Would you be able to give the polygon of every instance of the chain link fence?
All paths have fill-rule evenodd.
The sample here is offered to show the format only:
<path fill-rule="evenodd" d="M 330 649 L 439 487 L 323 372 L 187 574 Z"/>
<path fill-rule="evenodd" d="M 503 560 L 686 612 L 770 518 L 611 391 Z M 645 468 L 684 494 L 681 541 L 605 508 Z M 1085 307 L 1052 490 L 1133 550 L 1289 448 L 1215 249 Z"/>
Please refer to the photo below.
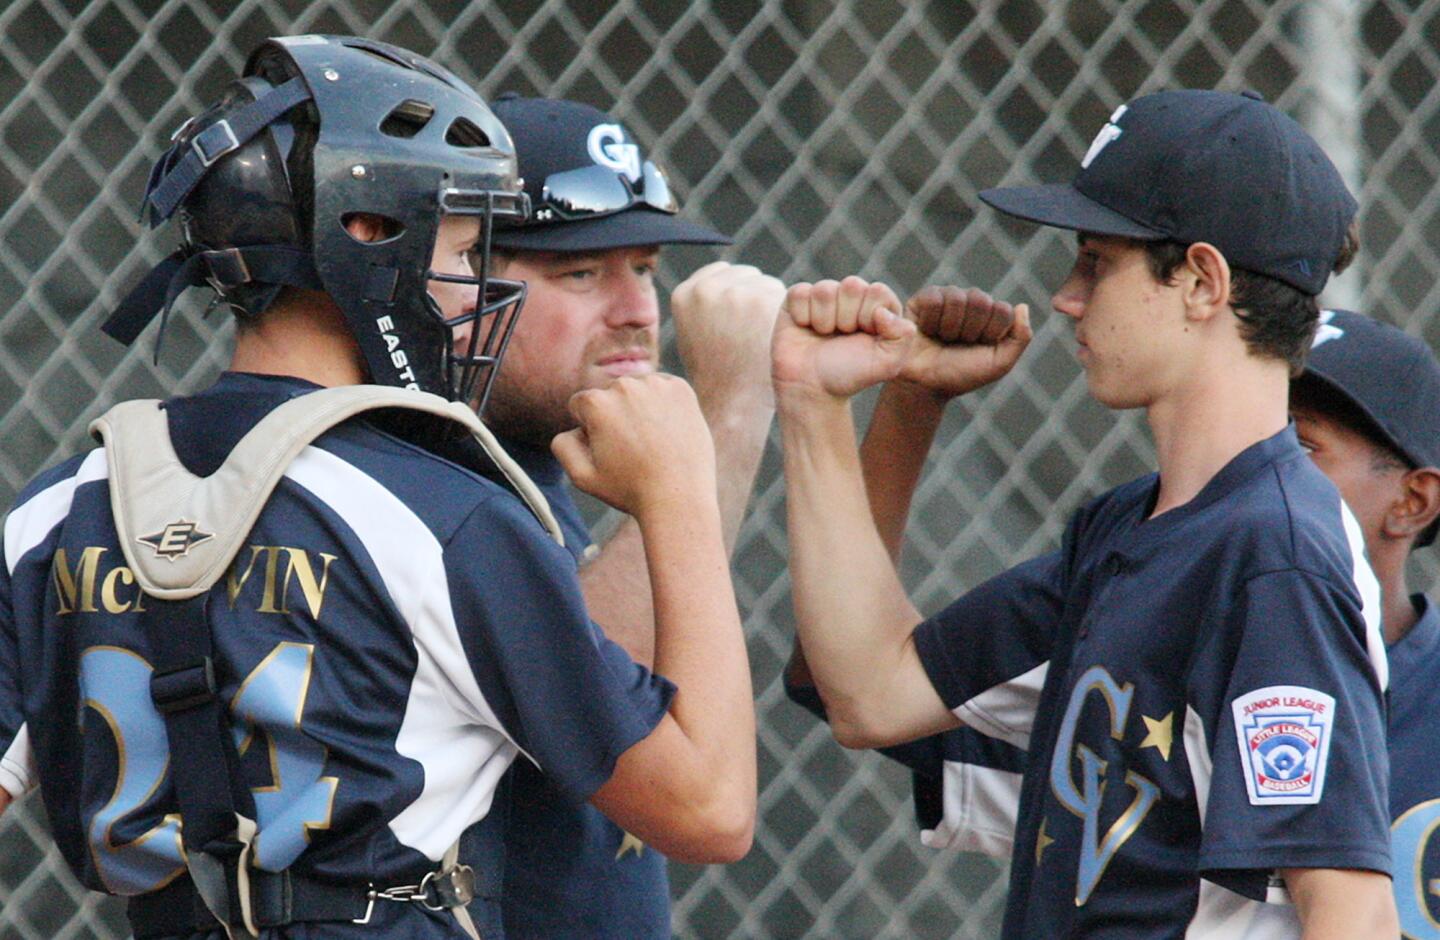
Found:
<path fill-rule="evenodd" d="M 1014 376 L 953 406 L 920 494 L 902 573 L 923 609 L 935 610 L 961 589 L 1056 543 L 1065 517 L 1086 497 L 1149 468 L 1153 451 L 1136 414 L 1112 415 L 1088 399 L 1062 318 L 1043 314 L 1073 251 L 1067 236 L 1008 223 L 977 204 L 975 190 L 1001 182 L 1063 181 L 1114 107 L 1137 94 L 1167 87 L 1256 88 L 1319 135 L 1361 200 L 1364 249 L 1354 270 L 1330 286 L 1327 300 L 1374 314 L 1440 344 L 1440 153 L 1440 7 L 1412 0 L 1160 0 L 1156 2 L 628 0 L 605 4 L 543 0 L 9 0 L 0 7 L 0 502 L 7 505 L 32 474 L 87 445 L 86 423 L 117 400 L 203 387 L 227 362 L 228 326 L 197 302 L 182 308 L 157 364 L 146 347 L 125 354 L 97 329 L 124 289 L 170 249 L 172 235 L 149 236 L 135 220 L 147 170 L 173 128 L 215 96 L 256 41 L 276 33 L 343 32 L 375 36 L 435 56 L 492 95 L 504 90 L 578 98 L 614 111 L 671 171 L 693 217 L 737 236 L 728 254 L 792 280 L 859 273 L 910 292 L 928 283 L 978 284 L 1040 311 L 1037 339 Z M 936 855 L 917 843 L 907 776 L 879 756 L 845 752 L 783 695 L 780 678 L 792 637 L 779 457 L 768 452 L 736 560 L 737 586 L 747 619 L 760 717 L 761 800 L 755 849 L 732 867 L 672 867 L 675 929 L 681 937 L 992 937 L 998 930 L 1006 867 L 977 855 Z M 48 842 L 37 799 L 27 798 L 0 820 L 0 939 L 125 936 L 117 905 L 77 888 Z M 671 249 L 661 271 L 668 288 L 710 255 L 696 249 Z M 1437 572 L 1430 553 L 1415 572 L 1424 587 Z"/>

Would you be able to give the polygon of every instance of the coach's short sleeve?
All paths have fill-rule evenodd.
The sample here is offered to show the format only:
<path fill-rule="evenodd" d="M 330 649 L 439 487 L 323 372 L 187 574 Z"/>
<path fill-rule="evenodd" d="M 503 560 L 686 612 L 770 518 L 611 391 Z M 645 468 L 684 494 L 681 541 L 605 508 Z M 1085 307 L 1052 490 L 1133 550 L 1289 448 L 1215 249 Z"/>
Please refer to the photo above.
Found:
<path fill-rule="evenodd" d="M 922 664 L 943 701 L 963 722 L 981 732 L 1022 748 L 1026 747 L 1047 664 L 1065 608 L 1065 580 L 1061 552 L 1053 552 L 1014 567 L 974 589 L 916 628 L 914 637 Z"/>
<path fill-rule="evenodd" d="M 1202 808 L 1204 829 L 1199 865 L 1209 878 L 1252 897 L 1264 897 L 1264 875 L 1275 868 L 1350 868 L 1389 872 L 1388 766 L 1381 692 L 1366 650 L 1362 614 L 1350 593 L 1319 576 L 1293 569 L 1259 575 L 1246 582 L 1221 644 L 1238 644 L 1224 696 L 1211 702 L 1206 722 L 1213 767 Z M 1201 783 L 1203 768 L 1191 768 Z"/>
<path fill-rule="evenodd" d="M 471 515 L 446 547 L 445 559 L 457 624 L 479 686 L 507 733 L 569 799 L 584 801 L 609 778 L 619 755 L 650 733 L 665 714 L 675 687 L 632 661 L 621 648 L 607 640 L 587 617 L 572 558 L 546 535 L 518 502 L 507 498 L 493 500 Z"/>

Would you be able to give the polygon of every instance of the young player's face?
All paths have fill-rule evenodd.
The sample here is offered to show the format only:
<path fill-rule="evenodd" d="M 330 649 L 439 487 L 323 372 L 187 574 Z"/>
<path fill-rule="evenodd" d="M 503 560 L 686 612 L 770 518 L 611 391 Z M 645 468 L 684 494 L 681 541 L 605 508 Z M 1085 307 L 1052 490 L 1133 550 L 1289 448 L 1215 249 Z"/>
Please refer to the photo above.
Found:
<path fill-rule="evenodd" d="M 1151 405 L 1175 382 L 1180 367 L 1175 354 L 1177 335 L 1183 326 L 1183 311 L 1176 288 L 1158 281 L 1152 274 L 1143 249 L 1124 239 L 1087 235 L 1080 238 L 1075 265 L 1051 301 L 1055 310 L 1075 320 L 1079 359 L 1084 369 L 1091 395 L 1111 408 L 1130 408 Z"/>
<path fill-rule="evenodd" d="M 654 280 L 659 248 L 651 247 L 613 249 L 591 253 L 522 252 L 503 267 L 503 277 L 528 283 L 525 307 L 513 334 L 486 411 L 486 422 L 502 434 L 535 443 L 546 443 L 556 434 L 575 426 L 567 406 L 571 395 L 581 390 L 605 386 L 620 376 L 650 373 L 658 366 L 659 305 Z"/>
<path fill-rule="evenodd" d="M 431 270 L 438 274 L 474 276 L 470 261 L 470 254 L 480 235 L 480 223 L 477 218 L 466 216 L 446 216 L 441 219 L 431 263 Z M 432 280 L 428 284 L 428 290 L 447 319 L 471 312 L 477 307 L 477 286 Z M 460 348 L 462 336 L 467 342 L 471 326 L 467 325 L 456 330 L 456 348 Z"/>
<path fill-rule="evenodd" d="M 1395 456 L 1362 433 L 1339 421 L 1318 408 L 1302 401 L 1292 403 L 1290 410 L 1300 442 L 1316 465 L 1334 484 L 1359 523 L 1367 545 L 1377 544 L 1386 513 L 1393 503 L 1405 495 L 1401 484 L 1408 470 Z"/>

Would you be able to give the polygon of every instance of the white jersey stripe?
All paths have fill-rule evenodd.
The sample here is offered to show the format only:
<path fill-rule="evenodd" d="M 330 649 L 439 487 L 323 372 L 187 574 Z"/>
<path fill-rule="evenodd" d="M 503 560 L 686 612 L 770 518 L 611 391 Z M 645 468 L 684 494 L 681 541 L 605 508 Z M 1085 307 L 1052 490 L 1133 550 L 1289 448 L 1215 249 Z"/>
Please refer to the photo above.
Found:
<path fill-rule="evenodd" d="M 1047 661 L 1008 681 L 990 688 L 954 709 L 954 713 L 961 722 L 984 734 L 1006 742 L 1027 751 L 1030 736 L 1049 666 Z"/>
<path fill-rule="evenodd" d="M 22 723 L 10 745 L 0 758 L 0 787 L 9 792 L 12 797 L 20 797 L 39 781 L 35 771 L 33 751 L 30 746 L 28 735 L 28 723 Z"/>
<path fill-rule="evenodd" d="M 1368 561 L 1362 532 L 1356 519 L 1349 508 L 1342 500 L 1340 504 L 1342 520 L 1353 561 L 1353 578 L 1362 600 L 1362 613 L 1366 628 L 1367 651 L 1382 691 L 1389 689 L 1389 672 L 1381 621 L 1382 615 L 1380 587 Z"/>
<path fill-rule="evenodd" d="M 1201 829 L 1203 833 L 1205 824 L 1210 786 L 1213 773 L 1213 764 L 1202 719 L 1196 710 L 1187 703 L 1182 732 L 1182 740 L 1193 784 Z"/>
<path fill-rule="evenodd" d="M 22 556 L 41 543 L 68 514 L 76 487 L 85 483 L 108 478 L 108 466 L 104 448 L 93 450 L 82 462 L 75 475 L 60 481 L 41 491 L 13 511 L 6 519 L 4 530 L 4 545 L 8 570 L 11 575 Z"/>
<path fill-rule="evenodd" d="M 1186 932 L 1186 940 L 1291 940 L 1301 935 L 1301 925 L 1294 907 L 1289 903 L 1276 903 L 1272 898 L 1264 902 L 1252 900 L 1203 878 L 1200 882 L 1199 902 L 1196 913 Z"/>
<path fill-rule="evenodd" d="M 508 738 L 470 670 L 454 618 L 441 546 L 426 524 L 384 486 L 353 465 L 321 449 L 310 446 L 295 459 L 285 475 L 329 506 L 356 535 L 378 570 L 395 605 L 411 629 L 418 661 L 395 746 L 397 752 L 422 764 L 425 782 L 420 796 L 388 823 L 397 839 L 438 862 L 465 828 L 487 815 L 497 782 L 518 753 L 518 747 Z"/>
<path fill-rule="evenodd" d="M 921 831 L 921 843 L 931 848 L 978 852 L 992 857 L 1008 859 L 1012 852 L 1018 815 L 1022 774 L 955 761 L 945 761 L 942 768 L 943 817 L 935 829 Z"/>

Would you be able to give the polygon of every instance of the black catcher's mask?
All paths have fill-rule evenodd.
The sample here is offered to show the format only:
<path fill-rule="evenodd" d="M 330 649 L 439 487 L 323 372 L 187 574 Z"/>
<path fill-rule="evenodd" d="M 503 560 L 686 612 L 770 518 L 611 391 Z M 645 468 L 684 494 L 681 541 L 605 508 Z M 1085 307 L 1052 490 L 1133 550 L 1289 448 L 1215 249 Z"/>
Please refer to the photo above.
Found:
<path fill-rule="evenodd" d="M 128 345 L 159 311 L 162 331 L 172 301 L 189 286 L 210 285 L 242 322 L 260 316 L 284 287 L 324 290 L 339 306 L 376 384 L 410 387 L 483 406 L 524 297 L 524 284 L 489 277 L 490 237 L 495 219 L 523 220 L 528 213 L 510 137 L 479 96 L 452 73 L 427 59 L 386 43 L 352 37 L 302 36 L 269 39 L 250 56 L 243 74 L 217 104 L 181 127 L 152 173 L 144 207 L 152 226 L 177 215 L 182 246 L 128 295 L 103 329 Z M 437 274 L 429 269 L 442 214 L 477 217 L 480 231 L 468 275 Z M 474 286 L 475 303 L 448 319 L 428 290 L 432 280 Z M 362 242 L 346 230 L 356 216 L 379 220 L 380 238 Z M 455 348 L 454 331 L 468 321 L 476 321 L 461 349 Z"/>

